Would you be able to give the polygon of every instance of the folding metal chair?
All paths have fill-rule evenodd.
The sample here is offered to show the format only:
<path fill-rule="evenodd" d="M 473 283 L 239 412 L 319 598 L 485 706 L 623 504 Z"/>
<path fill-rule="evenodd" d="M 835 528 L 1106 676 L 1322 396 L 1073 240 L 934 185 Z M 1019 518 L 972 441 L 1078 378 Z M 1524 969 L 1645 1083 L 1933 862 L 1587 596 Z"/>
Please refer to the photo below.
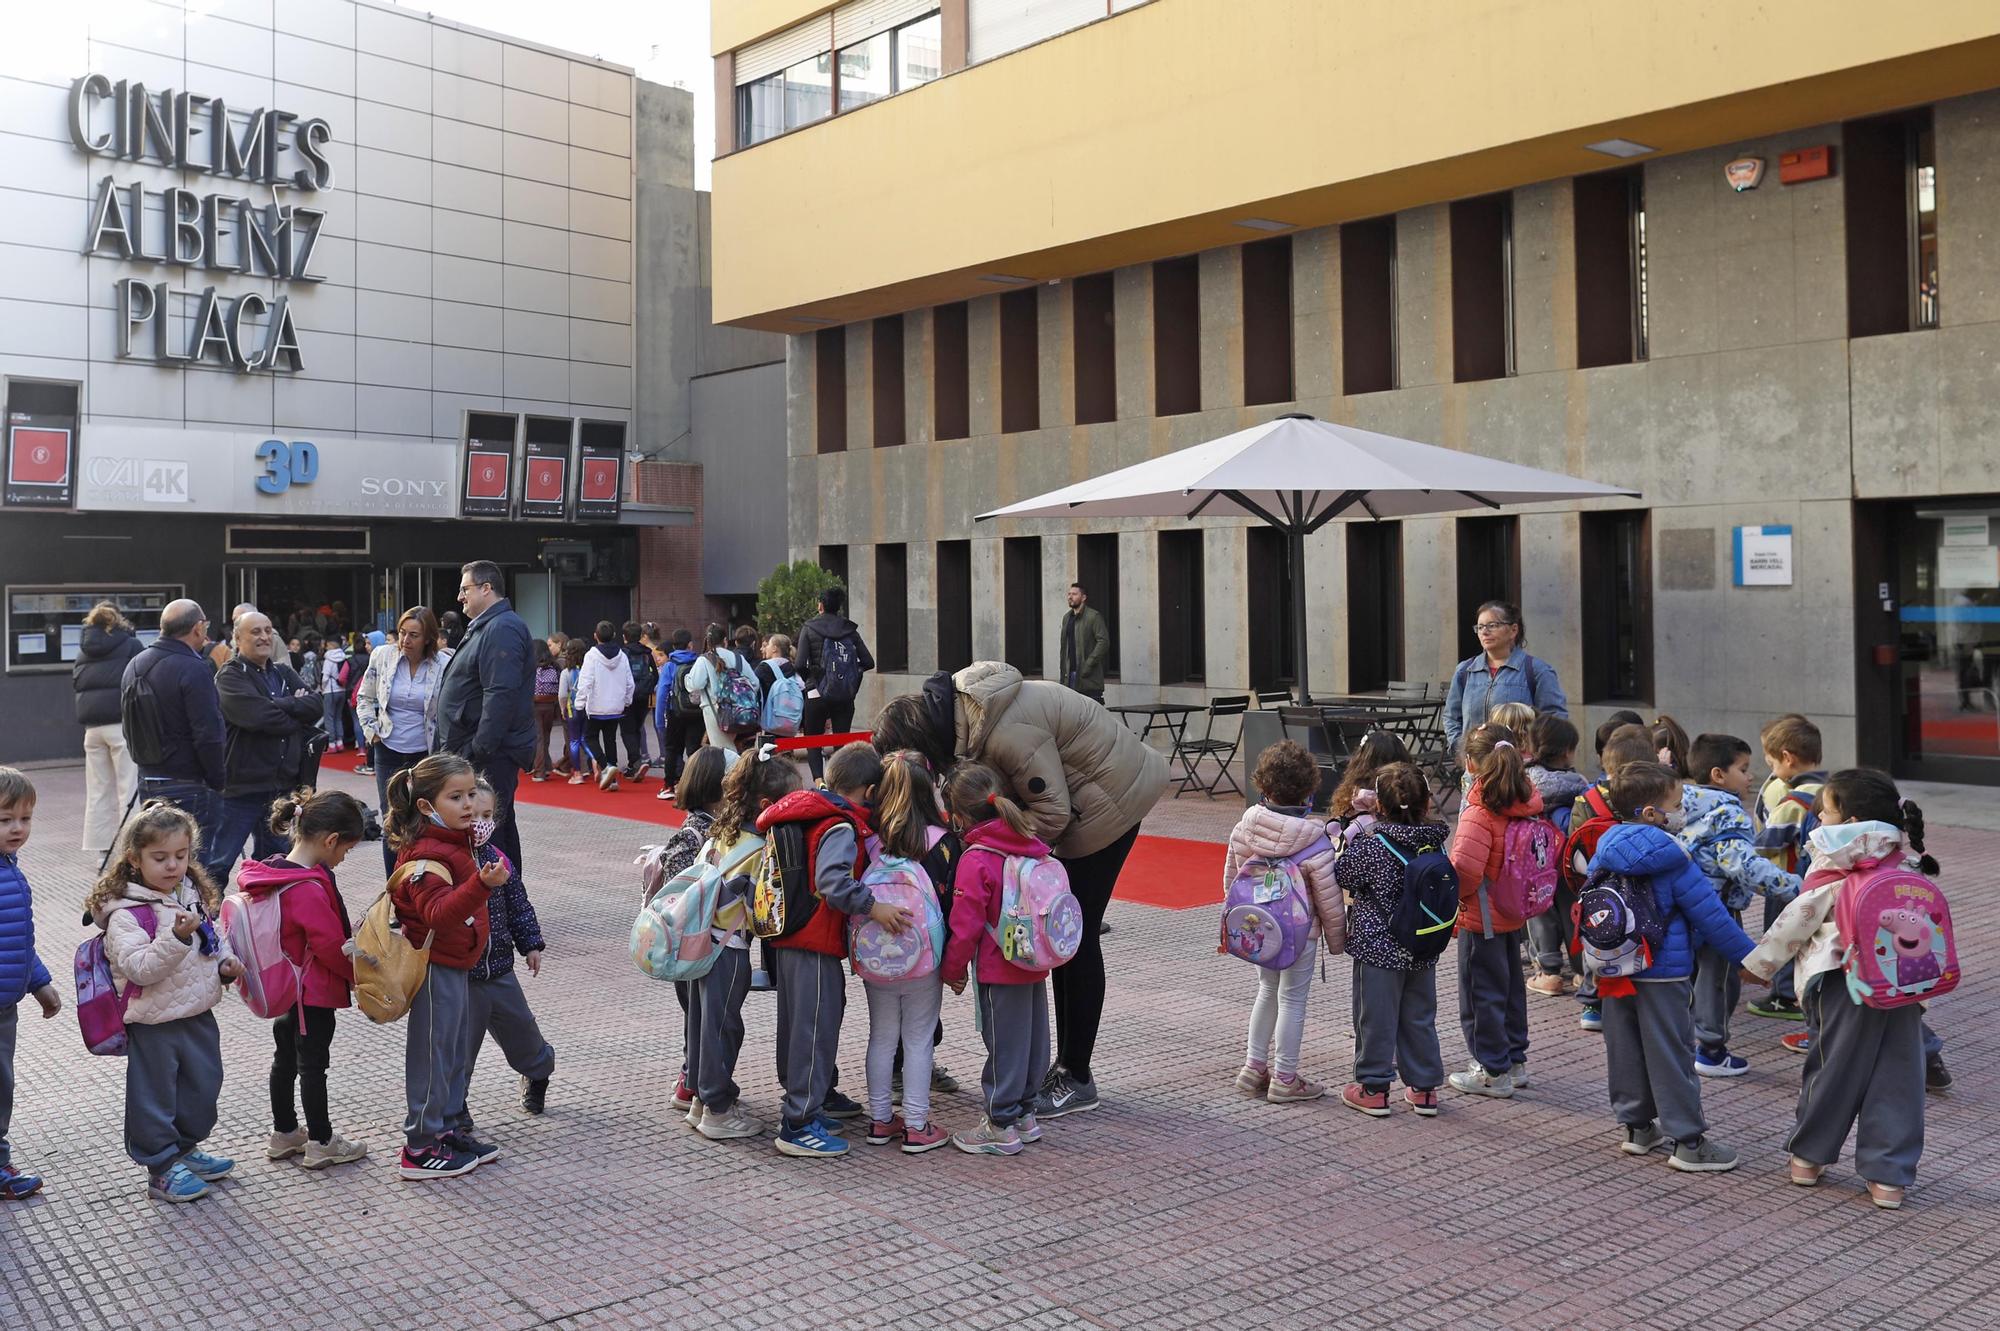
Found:
<path fill-rule="evenodd" d="M 1212 698 L 1206 713 L 1207 718 L 1203 738 L 1183 740 L 1179 756 L 1185 773 L 1175 796 L 1199 789 L 1212 798 L 1225 780 L 1238 796 L 1244 793 L 1234 780 L 1230 768 L 1241 745 L 1241 723 L 1239 719 L 1233 736 L 1227 739 L 1218 738 L 1215 733 L 1217 719 L 1223 717 L 1241 718 L 1250 709 L 1250 695 L 1232 695 Z M 1205 786 L 1196 772 L 1199 764 L 1204 757 L 1214 757 L 1218 763 L 1217 775 Z"/>
<path fill-rule="evenodd" d="M 1290 690 L 1258 690 L 1255 695 L 1259 709 L 1268 710 L 1294 703 L 1294 697 Z"/>

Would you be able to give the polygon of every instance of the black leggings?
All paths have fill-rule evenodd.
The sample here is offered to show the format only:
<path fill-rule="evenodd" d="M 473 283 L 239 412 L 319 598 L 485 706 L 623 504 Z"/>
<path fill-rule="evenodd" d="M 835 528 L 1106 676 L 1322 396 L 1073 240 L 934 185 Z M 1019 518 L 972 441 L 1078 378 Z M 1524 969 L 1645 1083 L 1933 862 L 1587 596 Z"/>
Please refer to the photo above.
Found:
<path fill-rule="evenodd" d="M 1088 855 L 1062 861 L 1083 915 L 1083 934 L 1075 957 L 1051 973 L 1057 1062 L 1077 1081 L 1092 1081 L 1090 1065 L 1101 1019 L 1106 989 L 1105 967 L 1098 932 L 1124 862 L 1134 846 L 1139 829 L 1137 823 L 1110 844 Z"/>
<path fill-rule="evenodd" d="M 613 716 L 608 718 L 590 717 L 587 723 L 587 747 L 601 767 L 615 768 L 617 764 L 617 737 L 623 717 Z"/>
<path fill-rule="evenodd" d="M 327 1092 L 327 1072 L 330 1062 L 330 1047 L 335 1028 L 335 1011 L 329 1007 L 304 1006 L 304 1031 L 300 1030 L 296 1008 L 273 1022 L 275 1053 L 269 1084 L 274 1129 L 281 1134 L 296 1131 L 299 1126 L 292 1085 L 296 1079 L 310 1139 L 323 1145 L 332 1139 Z"/>

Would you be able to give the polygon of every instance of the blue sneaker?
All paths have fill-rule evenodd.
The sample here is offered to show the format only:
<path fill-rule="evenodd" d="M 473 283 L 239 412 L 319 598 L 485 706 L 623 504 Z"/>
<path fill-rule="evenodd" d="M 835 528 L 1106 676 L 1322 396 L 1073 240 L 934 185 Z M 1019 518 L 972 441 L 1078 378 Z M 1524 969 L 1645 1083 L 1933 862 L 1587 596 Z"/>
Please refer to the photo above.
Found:
<path fill-rule="evenodd" d="M 831 1118 L 823 1112 L 808 1125 L 823 1135 L 838 1136 L 844 1136 L 845 1125 Z"/>
<path fill-rule="evenodd" d="M 822 1123 L 816 1120 L 802 1126 L 783 1130 L 775 1140 L 776 1149 L 782 1154 L 800 1158 L 831 1158 L 843 1155 L 849 1150 L 849 1143 L 840 1136 L 824 1131 Z"/>
<path fill-rule="evenodd" d="M 214 1182 L 228 1177 L 234 1169 L 235 1162 L 231 1159 L 195 1151 L 183 1157 L 181 1162 L 192 1175 L 203 1182 Z"/>
<path fill-rule="evenodd" d="M 41 1190 L 44 1182 L 40 1177 L 24 1173 L 6 1164 L 0 1164 L 0 1200 L 25 1200 Z"/>
<path fill-rule="evenodd" d="M 1585 1007 L 1579 1018 L 1579 1028 L 1587 1032 L 1601 1033 L 1603 1026 L 1601 1011 L 1598 1007 Z"/>
<path fill-rule="evenodd" d="M 1725 1051 L 1712 1055 L 1708 1050 L 1698 1048 L 1695 1057 L 1695 1069 L 1698 1075 L 1706 1077 L 1734 1077 L 1745 1075 L 1749 1068 L 1748 1060 Z"/>
<path fill-rule="evenodd" d="M 148 1191 L 150 1198 L 173 1203 L 189 1203 L 207 1195 L 209 1190 L 206 1184 L 182 1163 L 176 1163 L 162 1173 L 150 1177 Z"/>

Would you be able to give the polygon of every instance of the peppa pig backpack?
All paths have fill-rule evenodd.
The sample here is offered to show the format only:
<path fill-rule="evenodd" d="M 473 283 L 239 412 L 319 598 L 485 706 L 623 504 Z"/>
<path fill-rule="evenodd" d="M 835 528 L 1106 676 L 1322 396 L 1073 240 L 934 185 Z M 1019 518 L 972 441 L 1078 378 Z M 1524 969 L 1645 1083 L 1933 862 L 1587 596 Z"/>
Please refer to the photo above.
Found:
<path fill-rule="evenodd" d="M 1310 950 L 1314 915 L 1302 869 L 1303 861 L 1331 847 L 1325 835 L 1289 856 L 1268 858 L 1255 856 L 1246 859 L 1229 885 L 1223 905 L 1220 950 L 1271 970 L 1286 970 Z"/>
<path fill-rule="evenodd" d="M 78 947 L 73 961 L 79 1026 L 89 1054 L 120 1057 L 127 1053 L 128 1037 L 124 1018 L 129 1002 L 144 990 L 134 983 L 119 993 L 104 947 L 105 934 L 101 929 Z M 156 936 L 159 918 L 152 906 L 135 906 L 131 908 L 150 938 Z"/>
<path fill-rule="evenodd" d="M 1047 972 L 1066 963 L 1074 956 L 1082 940 L 1083 923 L 1081 906 L 1069 888 L 1066 870 L 1055 858 L 1005 855 L 998 923 L 988 925 L 988 932 L 1006 961 L 1025 970 Z M 998 855 L 1003 853 L 989 847 L 969 846 L 967 852 L 979 850 Z"/>
<path fill-rule="evenodd" d="M 914 927 L 896 935 L 863 914 L 848 917 L 850 952 L 854 971 L 865 981 L 889 983 L 925 978 L 936 973 L 944 952 L 945 922 L 936 889 L 921 863 L 883 852 L 878 839 L 870 837 L 867 845 L 870 863 L 861 880 L 877 901 L 909 909 L 916 922 Z M 944 838 L 944 829 L 934 826 L 927 829 L 927 851 Z"/>
<path fill-rule="evenodd" d="M 1854 1003 L 1888 1010 L 1940 996 L 1954 989 L 1961 977 L 1950 910 L 1941 891 L 1924 875 L 1891 859 L 1853 876 L 1838 892 L 1834 917 L 1843 947 L 1842 964 L 1849 994 Z"/>

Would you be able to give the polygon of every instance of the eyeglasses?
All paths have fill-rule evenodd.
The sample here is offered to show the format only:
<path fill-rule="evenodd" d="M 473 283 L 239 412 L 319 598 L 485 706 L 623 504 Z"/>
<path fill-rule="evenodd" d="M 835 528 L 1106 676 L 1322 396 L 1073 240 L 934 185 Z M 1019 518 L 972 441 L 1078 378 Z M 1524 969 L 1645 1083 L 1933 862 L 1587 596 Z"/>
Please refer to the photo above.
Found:
<path fill-rule="evenodd" d="M 1473 626 L 1475 633 L 1497 632 L 1502 629 L 1515 626 L 1514 621 L 1492 621 L 1488 622 L 1478 622 Z"/>

